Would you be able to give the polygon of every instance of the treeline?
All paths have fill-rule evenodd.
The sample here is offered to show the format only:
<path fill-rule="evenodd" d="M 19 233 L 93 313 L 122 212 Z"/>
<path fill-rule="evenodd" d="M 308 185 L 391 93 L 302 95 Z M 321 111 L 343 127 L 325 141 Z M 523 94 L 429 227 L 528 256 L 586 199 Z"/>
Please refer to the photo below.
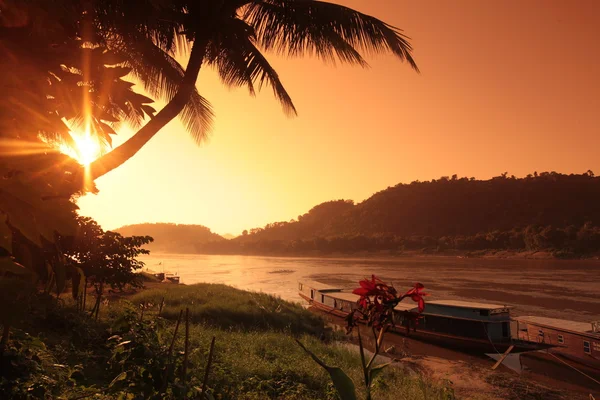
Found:
<path fill-rule="evenodd" d="M 143 223 L 124 226 L 115 231 L 125 236 L 131 236 L 148 235 L 154 238 L 154 242 L 147 245 L 146 248 L 154 252 L 187 253 L 194 253 L 198 252 L 201 246 L 207 243 L 225 241 L 223 237 L 213 232 L 207 227 L 200 225 L 193 225 L 169 223 Z"/>
<path fill-rule="evenodd" d="M 377 193 L 362 203 L 356 204 L 350 200 L 337 200 L 320 204 L 295 220 L 271 223 L 262 228 L 255 228 L 230 241 L 198 246 L 199 252 L 233 254 L 264 254 L 347 253 L 363 251 L 391 251 L 418 250 L 430 252 L 451 250 L 468 251 L 493 250 L 545 250 L 564 257 L 590 254 L 600 251 L 600 179 L 589 171 L 583 174 L 566 175 L 553 172 L 533 173 L 524 178 L 517 178 L 506 173 L 488 180 L 477 180 L 473 178 L 443 177 L 436 180 L 397 185 Z"/>
<path fill-rule="evenodd" d="M 360 252 L 387 252 L 391 254 L 399 254 L 405 251 L 417 251 L 425 253 L 441 253 L 454 250 L 464 253 L 492 250 L 533 251 L 547 251 L 560 258 L 571 258 L 600 252 L 600 227 L 586 225 L 578 227 L 572 225 L 566 228 L 530 226 L 524 229 L 513 229 L 509 231 L 496 231 L 466 236 L 464 235 L 436 237 L 415 235 L 406 237 L 382 234 L 374 235 L 352 235 L 289 240 L 268 239 L 252 241 L 241 241 L 213 242 L 198 247 L 198 252 L 212 254 L 261 254 L 284 255 L 319 254 L 350 254 Z"/>

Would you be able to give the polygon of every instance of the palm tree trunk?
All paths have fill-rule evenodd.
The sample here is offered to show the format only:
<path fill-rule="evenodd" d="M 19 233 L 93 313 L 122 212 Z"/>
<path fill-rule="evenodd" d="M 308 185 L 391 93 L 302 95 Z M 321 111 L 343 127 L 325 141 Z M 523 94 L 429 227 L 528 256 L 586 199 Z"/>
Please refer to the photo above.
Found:
<path fill-rule="evenodd" d="M 196 40 L 193 45 L 187 67 L 180 87 L 178 91 L 165 107 L 157 114 L 143 127 L 124 143 L 110 152 L 99 158 L 90 164 L 89 177 L 93 180 L 120 166 L 136 154 L 155 134 L 180 113 L 189 100 L 194 88 L 204 58 L 207 42 L 202 40 Z"/>

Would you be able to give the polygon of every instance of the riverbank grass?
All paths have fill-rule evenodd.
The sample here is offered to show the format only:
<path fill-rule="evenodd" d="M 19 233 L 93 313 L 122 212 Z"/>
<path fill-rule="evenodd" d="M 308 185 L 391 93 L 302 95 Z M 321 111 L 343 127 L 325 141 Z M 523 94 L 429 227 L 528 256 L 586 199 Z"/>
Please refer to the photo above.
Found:
<path fill-rule="evenodd" d="M 46 315 L 39 314 L 35 323 L 26 329 L 32 334 L 17 333 L 10 347 L 11 362 L 16 362 L 18 377 L 13 383 L 3 380 L 0 386 L 0 398 L 13 398 L 35 392 L 46 398 L 71 398 L 90 395 L 100 399 L 135 398 L 181 398 L 186 389 L 189 398 L 196 398 L 205 377 L 211 339 L 216 338 L 208 380 L 208 391 L 217 399 L 322 399 L 339 399 L 327 373 L 312 360 L 296 343 L 297 338 L 329 365 L 341 367 L 354 381 L 360 395 L 362 373 L 358 352 L 336 343 L 334 334 L 327 330 L 323 320 L 298 305 L 264 294 L 246 292 L 224 285 L 198 284 L 194 285 L 167 285 L 163 288 L 143 291 L 133 296 L 112 300 L 102 313 L 99 321 L 94 321 L 66 305 L 55 304 Z M 393 367 L 385 370 L 374 385 L 374 399 L 453 399 L 453 391 Z M 180 310 L 188 307 L 190 319 L 187 369 L 183 380 L 185 337 L 185 323 L 181 321 L 170 359 L 168 355 Z M 168 372 L 169 384 L 165 397 L 160 397 L 154 388 L 161 387 L 164 373 Z M 164 305 L 159 317 L 158 310 L 164 298 Z"/>

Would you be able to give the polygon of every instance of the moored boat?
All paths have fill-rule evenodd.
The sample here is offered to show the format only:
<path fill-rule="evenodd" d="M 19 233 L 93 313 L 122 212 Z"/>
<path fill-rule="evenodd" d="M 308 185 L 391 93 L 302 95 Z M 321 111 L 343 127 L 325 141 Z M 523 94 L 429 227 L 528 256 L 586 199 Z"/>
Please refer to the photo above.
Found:
<path fill-rule="evenodd" d="M 594 368 L 599 371 L 597 377 L 600 381 L 600 322 L 596 322 L 586 323 L 545 317 L 533 316 L 521 316 L 514 319 L 516 320 L 518 335 L 521 339 L 535 341 L 548 344 L 553 345 L 547 352 L 550 357 L 554 355 L 561 357 L 567 360 L 574 361 L 582 365 Z"/>
<path fill-rule="evenodd" d="M 417 310 L 417 305 L 408 299 L 394 307 L 395 326 L 391 328 L 393 332 L 422 340 L 465 350 L 487 353 L 503 353 L 511 347 L 511 352 L 519 352 L 543 349 L 552 345 L 533 341 L 513 335 L 513 326 L 509 306 L 502 305 L 450 300 L 429 301 L 416 324 L 413 317 Z M 312 281 L 299 282 L 299 295 L 315 308 L 339 317 L 345 317 L 354 309 L 358 307 L 359 296 L 336 287 Z"/>
<path fill-rule="evenodd" d="M 163 283 L 165 281 L 178 284 L 180 283 L 180 277 L 176 274 L 169 273 L 165 273 L 164 279 Z"/>
<path fill-rule="evenodd" d="M 176 284 L 180 283 L 180 277 L 176 274 L 161 272 L 157 272 L 159 273 L 152 273 L 152 275 L 156 277 L 158 279 L 163 283 L 176 283 Z"/>

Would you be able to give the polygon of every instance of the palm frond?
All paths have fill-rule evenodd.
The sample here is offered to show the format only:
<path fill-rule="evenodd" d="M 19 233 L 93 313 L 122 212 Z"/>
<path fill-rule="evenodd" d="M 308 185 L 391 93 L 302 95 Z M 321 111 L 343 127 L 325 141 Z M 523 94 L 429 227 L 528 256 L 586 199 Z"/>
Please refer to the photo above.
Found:
<path fill-rule="evenodd" d="M 115 36 L 128 42 L 134 42 L 142 37 L 151 40 L 162 50 L 171 54 L 175 51 L 178 41 L 177 33 L 183 29 L 182 20 L 184 3 L 179 1 L 165 0 L 143 0 L 129 1 L 99 0 L 94 3 L 94 13 L 98 31 L 106 41 L 114 40 Z"/>
<path fill-rule="evenodd" d="M 314 54 L 327 61 L 332 61 L 334 54 L 341 62 L 366 65 L 358 51 L 373 53 L 391 52 L 402 60 L 407 62 L 418 72 L 417 66 L 411 54 L 412 50 L 408 37 L 403 34 L 401 30 L 370 16 L 340 5 L 315 0 L 253 0 L 244 10 L 243 17 L 255 30 L 259 45 L 265 49 L 292 56 L 307 54 Z"/>
<path fill-rule="evenodd" d="M 151 96 L 155 96 L 168 101 L 177 93 L 185 72 L 183 68 L 173 57 L 156 46 L 149 40 L 138 40 L 134 49 L 129 49 L 132 53 L 128 63 L 133 69 L 134 76 L 139 79 L 145 89 Z M 191 95 L 190 100 L 185 106 L 179 117 L 188 131 L 197 143 L 201 143 L 209 136 L 212 126 L 214 115 L 210 102 L 202 96 L 195 88 Z"/>
<path fill-rule="evenodd" d="M 298 115 L 291 98 L 284 87 L 277 73 L 253 42 L 255 38 L 253 29 L 242 20 L 231 20 L 226 29 L 228 35 L 221 35 L 212 42 L 207 55 L 208 63 L 216 66 L 223 83 L 230 86 L 247 86 L 251 94 L 255 93 L 255 84 L 261 89 L 264 84 L 270 85 L 273 89 L 274 95 L 282 105 L 285 113 Z"/>

